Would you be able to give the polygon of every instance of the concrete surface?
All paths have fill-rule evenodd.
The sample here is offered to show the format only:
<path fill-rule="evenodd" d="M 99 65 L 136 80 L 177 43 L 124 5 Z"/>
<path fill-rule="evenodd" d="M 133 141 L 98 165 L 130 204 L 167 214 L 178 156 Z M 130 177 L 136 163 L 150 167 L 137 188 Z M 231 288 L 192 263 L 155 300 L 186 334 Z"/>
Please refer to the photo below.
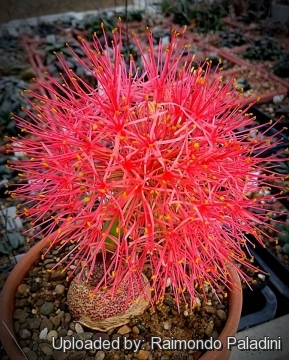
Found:
<path fill-rule="evenodd" d="M 126 0 L 0 0 L 0 23 L 6 23 L 12 20 L 28 18 L 60 13 L 71 12 L 78 12 L 92 10 L 98 10 L 104 8 L 113 8 L 119 6 L 125 6 Z M 128 4 L 132 4 L 133 0 L 128 0 Z"/>
<path fill-rule="evenodd" d="M 246 351 L 242 350 L 238 350 L 237 347 L 233 347 L 231 356 L 229 360 L 288 360 L 289 358 L 289 314 L 284 316 L 263 324 L 237 333 L 236 339 L 245 339 L 246 335 L 250 339 L 262 340 L 264 337 L 268 337 L 271 339 L 276 339 L 281 338 L 282 350 L 280 351 L 256 350 Z"/>

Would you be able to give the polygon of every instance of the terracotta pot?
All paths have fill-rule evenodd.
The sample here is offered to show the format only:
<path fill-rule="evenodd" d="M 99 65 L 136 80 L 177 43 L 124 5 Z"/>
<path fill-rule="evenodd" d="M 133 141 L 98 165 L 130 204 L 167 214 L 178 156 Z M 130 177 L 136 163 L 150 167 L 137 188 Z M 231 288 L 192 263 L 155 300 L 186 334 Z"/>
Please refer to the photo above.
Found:
<path fill-rule="evenodd" d="M 15 337 L 13 316 L 15 300 L 15 294 L 19 285 L 33 265 L 40 259 L 41 251 L 56 234 L 51 234 L 49 238 L 45 238 L 28 251 L 27 253 L 13 269 L 6 282 L 0 296 L 0 336 L 4 349 L 11 360 L 26 360 L 17 345 L 14 341 L 4 324 L 4 322 Z M 228 319 L 224 328 L 219 337 L 223 345 L 223 349 L 219 351 L 215 350 L 206 352 L 199 360 L 228 360 L 230 356 L 230 352 L 226 347 L 226 340 L 228 336 L 233 336 L 236 334 L 241 314 L 242 306 L 242 292 L 237 289 L 241 289 L 241 284 L 240 279 L 235 269 L 231 267 L 228 269 L 232 278 L 232 282 L 236 284 L 236 289 L 229 292 L 229 310 Z"/>
<path fill-rule="evenodd" d="M 0 148 L 0 155 L 7 155 L 6 150 L 6 145 L 1 145 Z"/>
<path fill-rule="evenodd" d="M 260 103 L 266 103 L 273 100 L 274 97 L 278 95 L 282 95 L 286 96 L 288 91 L 280 82 L 276 80 L 276 76 L 270 75 L 263 67 L 251 65 L 251 67 L 248 66 L 241 69 L 235 69 L 223 71 L 221 74 L 225 80 L 226 76 L 229 79 L 233 77 L 237 78 L 240 77 L 246 77 L 243 72 L 250 71 L 250 69 L 255 69 L 254 74 L 259 76 L 259 80 L 257 80 L 257 84 L 261 84 L 265 81 L 269 81 L 275 88 L 274 90 L 266 91 L 266 89 L 263 93 L 255 90 L 253 95 L 249 96 L 243 106 L 244 107 L 248 105 L 252 104 L 256 102 Z M 221 56 L 225 54 L 225 51 L 219 51 Z M 227 59 L 231 58 L 227 54 Z M 233 62 L 234 57 L 232 57 Z M 256 84 L 256 81 L 253 83 Z"/>
<path fill-rule="evenodd" d="M 249 32 L 253 30 L 258 29 L 259 24 L 254 24 L 246 25 L 240 20 L 242 20 L 241 17 L 239 17 L 231 18 L 227 17 L 222 19 L 224 25 L 227 27 L 234 29 L 240 29 L 244 31 L 249 31 Z"/>

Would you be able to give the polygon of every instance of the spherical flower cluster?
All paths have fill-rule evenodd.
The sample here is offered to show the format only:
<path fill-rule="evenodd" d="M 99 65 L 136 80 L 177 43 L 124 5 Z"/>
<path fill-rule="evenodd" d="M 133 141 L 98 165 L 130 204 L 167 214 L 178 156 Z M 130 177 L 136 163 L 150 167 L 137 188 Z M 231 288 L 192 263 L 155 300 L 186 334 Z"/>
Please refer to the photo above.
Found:
<path fill-rule="evenodd" d="M 252 124 L 253 120 L 243 107 L 245 101 L 234 87 L 234 81 L 223 82 L 219 68 L 213 72 L 207 63 L 193 67 L 194 59 L 181 53 L 186 50 L 185 36 L 172 31 L 170 46 L 154 48 L 152 34 L 148 29 L 148 47 L 135 38 L 142 61 L 142 70 L 136 67 L 133 57 L 126 63 L 121 51 L 121 30 L 114 29 L 109 53 L 104 49 L 95 36 L 92 49 L 82 39 L 82 44 L 90 63 L 79 60 L 95 78 L 98 84 L 96 88 L 91 87 L 69 69 L 61 55 L 57 56 L 63 67 L 62 84 L 48 75 L 38 83 L 48 95 L 33 94 L 34 102 L 27 95 L 32 111 L 25 110 L 30 120 L 15 118 L 20 126 L 33 137 L 22 136 L 18 141 L 17 150 L 25 153 L 27 158 L 13 165 L 29 183 L 24 183 L 16 190 L 17 196 L 25 199 L 22 212 L 35 223 L 42 221 L 47 233 L 58 232 L 51 245 L 73 243 L 67 268 L 76 260 L 88 279 L 100 257 L 104 264 L 104 275 L 94 291 L 107 286 L 115 294 L 122 280 L 132 285 L 136 277 L 140 278 L 145 267 L 150 266 L 152 302 L 162 302 L 166 287 L 171 286 L 178 304 L 182 299 L 192 305 L 198 287 L 207 284 L 219 289 L 221 283 L 232 286 L 226 265 L 232 264 L 246 280 L 246 275 L 236 266 L 237 262 L 253 267 L 245 258 L 246 234 L 253 234 L 261 241 L 260 234 L 256 226 L 266 220 L 266 211 L 259 213 L 252 210 L 262 209 L 262 202 L 270 197 L 267 193 L 256 200 L 248 195 L 279 176 L 261 168 L 263 150 L 273 147 L 269 137 L 249 139 L 243 128 Z M 127 295 L 132 299 L 133 285 Z"/>

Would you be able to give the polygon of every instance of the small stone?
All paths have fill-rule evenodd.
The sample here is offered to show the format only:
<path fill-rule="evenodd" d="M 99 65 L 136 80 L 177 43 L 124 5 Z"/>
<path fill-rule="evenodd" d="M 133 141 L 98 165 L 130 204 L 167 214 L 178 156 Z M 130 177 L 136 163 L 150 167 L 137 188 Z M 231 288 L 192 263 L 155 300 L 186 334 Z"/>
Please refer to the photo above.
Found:
<path fill-rule="evenodd" d="M 52 341 L 52 337 L 53 338 L 57 339 L 58 338 L 58 334 L 57 331 L 53 330 L 51 330 L 47 335 L 46 339 L 51 342 Z"/>
<path fill-rule="evenodd" d="M 284 253 L 284 254 L 289 255 L 289 243 L 285 243 L 282 248 L 282 249 Z"/>
<path fill-rule="evenodd" d="M 24 309 L 23 308 L 27 305 L 28 302 L 26 297 L 25 299 L 23 299 L 17 300 L 16 305 L 15 303 L 16 308 Z"/>
<path fill-rule="evenodd" d="M 57 311 L 57 317 L 61 319 L 62 318 L 65 316 L 65 312 L 59 309 Z"/>
<path fill-rule="evenodd" d="M 206 335 L 208 335 L 208 336 L 213 332 L 214 326 L 214 321 L 210 321 L 207 326 L 205 330 Z"/>
<path fill-rule="evenodd" d="M 273 103 L 277 104 L 278 103 L 282 102 L 283 101 L 285 96 L 283 95 L 275 95 L 273 98 Z"/>
<path fill-rule="evenodd" d="M 98 332 L 94 334 L 92 338 L 94 342 L 94 340 L 100 340 L 101 338 L 101 341 L 108 340 L 110 339 L 109 335 L 106 333 L 104 333 Z M 111 341 L 112 340 L 116 340 L 115 339 L 120 337 L 120 335 L 118 334 L 114 334 L 113 333 Z"/>
<path fill-rule="evenodd" d="M 46 259 L 45 259 L 43 263 L 44 265 L 49 264 L 54 262 L 53 258 L 48 258 Z"/>
<path fill-rule="evenodd" d="M 35 305 L 39 307 L 42 305 L 43 305 L 44 301 L 43 299 L 39 299 L 39 301 L 38 299 Z"/>
<path fill-rule="evenodd" d="M 59 300 L 55 300 L 54 303 L 55 307 L 57 308 L 56 313 L 58 314 L 62 311 L 58 308 L 60 304 L 60 301 Z M 53 292 L 53 296 L 54 295 L 57 293 Z M 64 312 L 63 315 L 64 317 Z"/>
<path fill-rule="evenodd" d="M 165 305 L 169 306 L 173 306 L 174 302 L 172 296 L 169 294 L 165 294 L 164 303 Z"/>
<path fill-rule="evenodd" d="M 172 353 L 172 351 L 170 350 L 163 350 L 163 353 L 165 357 L 166 355 L 169 359 Z M 161 360 L 163 357 L 162 355 L 162 357 Z"/>
<path fill-rule="evenodd" d="M 163 326 L 164 330 L 169 330 L 170 329 L 170 325 L 169 322 L 165 321 L 167 322 L 164 322 Z"/>
<path fill-rule="evenodd" d="M 65 318 L 66 314 L 69 314 L 70 316 L 70 321 L 71 319 L 71 315 L 69 313 L 66 312 L 69 311 L 68 308 L 67 304 L 65 302 L 60 304 L 60 308 L 63 312 L 64 310 L 64 316 Z"/>
<path fill-rule="evenodd" d="M 20 284 L 17 289 L 20 294 L 23 294 L 28 292 L 29 290 L 29 286 L 26 284 Z"/>
<path fill-rule="evenodd" d="M 93 337 L 93 333 L 91 332 L 85 332 L 81 333 L 78 333 L 73 335 L 73 336 L 75 339 L 76 340 L 80 340 L 84 341 L 89 340 Z"/>
<path fill-rule="evenodd" d="M 14 329 L 15 333 L 18 333 L 20 329 L 20 325 L 18 321 L 15 321 L 14 324 Z"/>
<path fill-rule="evenodd" d="M 183 313 L 184 316 L 187 317 L 189 316 L 189 313 L 186 309 Z"/>
<path fill-rule="evenodd" d="M 227 316 L 224 310 L 220 309 L 216 311 L 217 316 L 218 316 L 221 321 L 225 321 L 227 320 Z"/>
<path fill-rule="evenodd" d="M 55 291 L 56 294 L 60 294 L 60 295 L 64 293 L 65 291 L 65 286 L 60 284 L 57 284 L 54 291 Z"/>
<path fill-rule="evenodd" d="M 39 343 L 39 347 L 42 352 L 46 355 L 48 356 L 52 356 L 53 354 L 53 349 L 51 345 L 47 343 L 41 343 L 40 345 Z"/>
<path fill-rule="evenodd" d="M 68 353 L 64 353 L 63 351 L 55 350 L 53 352 L 53 359 L 56 360 L 66 360 L 69 355 Z"/>
<path fill-rule="evenodd" d="M 67 333 L 68 336 L 70 336 L 74 333 L 73 332 L 72 330 L 68 330 Z"/>
<path fill-rule="evenodd" d="M 65 313 L 65 317 L 64 320 L 67 324 L 68 323 L 71 321 L 71 314 L 69 313 Z"/>
<path fill-rule="evenodd" d="M 13 314 L 13 318 L 17 320 L 24 319 L 26 319 L 27 318 L 29 314 L 25 311 L 22 309 L 16 309 L 14 313 Z"/>
<path fill-rule="evenodd" d="M 282 247 L 280 245 L 276 245 L 275 248 L 276 252 L 280 254 L 282 251 Z"/>
<path fill-rule="evenodd" d="M 225 309 L 225 305 L 221 304 L 219 304 L 216 306 L 217 310 L 221 309 Z"/>
<path fill-rule="evenodd" d="M 127 334 L 131 332 L 131 328 L 129 326 L 125 325 L 121 327 L 121 328 L 116 332 L 121 335 Z"/>
<path fill-rule="evenodd" d="M 45 328 L 47 328 L 48 332 L 49 331 L 53 329 L 53 325 L 51 321 L 45 317 L 45 318 L 42 319 L 40 326 L 40 331 L 44 329 Z"/>
<path fill-rule="evenodd" d="M 39 339 L 44 340 L 47 338 L 48 330 L 49 329 L 45 328 L 44 329 L 40 331 L 39 338 Z"/>
<path fill-rule="evenodd" d="M 147 360 L 150 354 L 150 352 L 145 350 L 140 350 L 138 353 L 134 354 L 134 358 L 135 357 L 140 360 Z"/>
<path fill-rule="evenodd" d="M 102 351 L 97 351 L 96 355 L 95 356 L 95 360 L 103 360 L 105 357 L 105 353 Z"/>
<path fill-rule="evenodd" d="M 36 293 L 40 288 L 40 284 L 36 282 L 33 282 L 33 283 L 30 288 L 30 292 L 32 293 Z"/>
<path fill-rule="evenodd" d="M 25 329 L 20 329 L 19 334 L 22 340 L 23 339 L 25 340 L 31 337 L 31 332 L 28 330 L 24 328 Z"/>
<path fill-rule="evenodd" d="M 29 274 L 28 272 L 30 279 L 32 277 L 36 277 L 37 276 L 37 272 L 33 270 L 29 270 Z"/>
<path fill-rule="evenodd" d="M 25 324 L 26 327 L 26 319 L 24 318 L 22 318 L 18 320 L 20 324 Z"/>
<path fill-rule="evenodd" d="M 61 320 L 60 317 L 56 317 L 58 316 L 50 318 L 50 320 L 55 328 L 58 328 L 60 324 Z"/>
<path fill-rule="evenodd" d="M 41 321 L 41 318 L 28 318 L 27 321 L 28 324 L 30 329 L 38 329 L 40 325 Z"/>
<path fill-rule="evenodd" d="M 52 358 L 53 356 L 53 360 L 65 360 L 67 359 L 69 354 L 66 352 L 64 352 L 60 350 L 54 350 L 53 353 Z"/>
<path fill-rule="evenodd" d="M 61 328 L 63 329 L 59 330 L 58 334 L 60 338 L 63 337 L 65 337 L 68 333 L 67 329 L 65 329 Z"/>
<path fill-rule="evenodd" d="M 208 306 L 204 306 L 203 308 L 206 313 L 211 314 L 215 314 L 216 312 L 216 308 L 213 306 L 212 306 L 206 305 Z"/>
<path fill-rule="evenodd" d="M 40 311 L 40 313 L 43 315 L 50 315 L 54 310 L 54 303 L 50 302 L 46 302 L 41 306 Z"/>
<path fill-rule="evenodd" d="M 39 333 L 38 332 L 34 332 L 32 336 L 32 341 L 38 344 L 39 340 Z"/>
<path fill-rule="evenodd" d="M 45 269 L 50 270 L 56 265 L 53 263 L 49 263 L 45 265 Z"/>
<path fill-rule="evenodd" d="M 22 349 L 22 350 L 25 354 L 30 351 L 30 348 L 29 347 L 25 347 L 23 348 Z"/>
<path fill-rule="evenodd" d="M 69 354 L 68 360 L 78 360 L 83 359 L 86 355 L 86 351 L 77 351 L 73 352 L 70 356 Z"/>
<path fill-rule="evenodd" d="M 84 332 L 83 328 L 82 327 L 79 323 L 76 323 L 75 325 L 75 329 L 76 333 L 78 333 L 79 334 Z"/>
<path fill-rule="evenodd" d="M 138 335 L 140 332 L 139 328 L 137 326 L 133 326 L 132 331 L 134 334 Z"/>
<path fill-rule="evenodd" d="M 150 349 L 151 351 L 151 346 L 149 342 L 147 342 L 142 345 L 144 346 L 141 346 L 141 349 L 149 351 Z"/>
<path fill-rule="evenodd" d="M 35 351 L 31 351 L 31 350 L 25 353 L 25 354 L 28 359 L 29 360 L 38 360 L 39 358 L 36 352 Z"/>
<path fill-rule="evenodd" d="M 57 271 L 53 271 L 51 274 L 51 275 L 50 279 L 54 281 L 57 280 L 61 280 L 66 278 L 66 271 L 62 272 L 62 271 L 55 270 Z"/>
<path fill-rule="evenodd" d="M 264 274 L 258 274 L 258 278 L 262 280 L 263 281 L 265 281 L 266 277 Z"/>
<path fill-rule="evenodd" d="M 201 305 L 201 300 L 197 297 L 196 297 L 193 302 L 193 309 L 196 307 L 200 307 Z"/>

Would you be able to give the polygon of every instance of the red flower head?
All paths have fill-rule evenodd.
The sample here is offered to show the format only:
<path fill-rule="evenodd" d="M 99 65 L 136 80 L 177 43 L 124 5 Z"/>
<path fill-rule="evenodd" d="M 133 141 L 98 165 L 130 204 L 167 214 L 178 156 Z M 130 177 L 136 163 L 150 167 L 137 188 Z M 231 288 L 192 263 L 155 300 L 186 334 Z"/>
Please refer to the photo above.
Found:
<path fill-rule="evenodd" d="M 274 146 L 260 136 L 250 141 L 244 131 L 238 130 L 254 122 L 242 107 L 245 101 L 233 86 L 233 80 L 224 85 L 218 69 L 212 73 L 209 63 L 193 68 L 194 59 L 182 56 L 185 47 L 185 35 L 173 31 L 170 45 L 164 48 L 160 45 L 155 51 L 151 32 L 148 30 L 148 47 L 143 47 L 135 36 L 135 40 L 142 60 L 142 68 L 138 69 L 131 55 L 128 67 L 121 50 L 121 30 L 114 29 L 110 54 L 95 37 L 92 50 L 82 39 L 83 46 L 91 66 L 78 59 L 96 79 L 98 85 L 95 89 L 69 70 L 62 56 L 58 56 L 64 69 L 62 85 L 49 76 L 38 84 L 51 96 L 33 94 L 35 101 L 30 101 L 33 111 L 25 110 L 31 120 L 16 119 L 34 138 L 21 137 L 16 150 L 26 152 L 28 160 L 19 162 L 14 166 L 32 180 L 28 185 L 22 185 L 17 191 L 18 196 L 26 199 L 23 212 L 36 222 L 42 218 L 48 235 L 57 229 L 58 235 L 51 244 L 74 242 L 73 257 L 68 266 L 77 258 L 79 266 L 88 268 L 87 276 L 93 271 L 97 257 L 100 253 L 105 265 L 105 275 L 96 289 L 108 285 L 114 292 L 124 278 L 129 284 L 143 272 L 145 266 L 149 263 L 152 274 L 151 280 L 152 302 L 162 301 L 166 286 L 171 285 L 178 303 L 188 291 L 193 302 L 199 284 L 205 284 L 219 287 L 217 280 L 232 286 L 229 281 L 226 264 L 247 263 L 244 251 L 246 233 L 252 233 L 261 241 L 256 225 L 266 219 L 266 211 L 259 215 L 251 211 L 262 207 L 261 203 L 268 195 L 261 196 L 257 201 L 249 196 L 250 192 L 258 190 L 262 184 L 267 184 L 273 177 L 273 173 L 261 171 L 261 151 Z M 105 263 L 109 253 L 111 262 Z M 132 296 L 133 285 L 127 296 Z M 51 225 L 51 214 L 55 220 Z"/>

